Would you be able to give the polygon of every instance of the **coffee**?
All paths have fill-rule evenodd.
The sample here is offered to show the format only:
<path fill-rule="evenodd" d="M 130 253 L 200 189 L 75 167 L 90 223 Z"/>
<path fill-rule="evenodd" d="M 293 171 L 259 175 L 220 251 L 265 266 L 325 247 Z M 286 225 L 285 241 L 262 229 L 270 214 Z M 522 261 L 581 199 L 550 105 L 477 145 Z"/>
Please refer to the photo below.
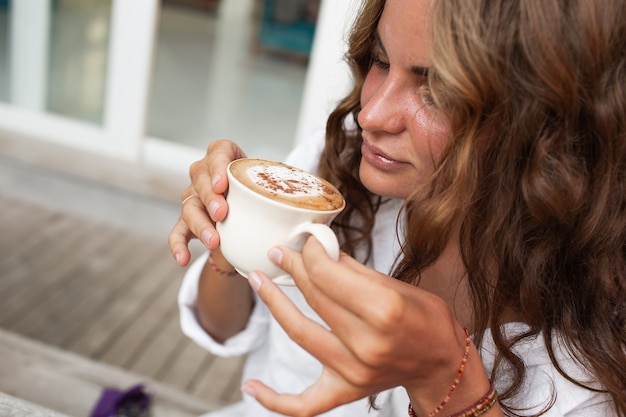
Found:
<path fill-rule="evenodd" d="M 246 187 L 257 193 L 276 201 L 293 206 L 310 210 L 333 211 L 343 208 L 344 200 L 339 191 L 327 181 L 305 171 L 282 163 L 260 159 L 244 158 L 233 162 L 230 167 L 231 174 Z"/>

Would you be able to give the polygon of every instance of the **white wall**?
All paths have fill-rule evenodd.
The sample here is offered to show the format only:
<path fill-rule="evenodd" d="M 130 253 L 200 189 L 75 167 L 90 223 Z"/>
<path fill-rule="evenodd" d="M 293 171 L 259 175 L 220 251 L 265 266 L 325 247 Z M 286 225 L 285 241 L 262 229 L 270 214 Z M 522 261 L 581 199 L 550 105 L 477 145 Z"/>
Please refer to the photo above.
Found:
<path fill-rule="evenodd" d="M 327 117 L 338 101 L 348 92 L 352 81 L 347 64 L 342 60 L 347 48 L 347 34 L 358 7 L 360 0 L 323 0 L 317 23 L 315 35 L 307 76 L 296 134 L 296 143 L 300 143 L 315 132 L 324 130 Z"/>

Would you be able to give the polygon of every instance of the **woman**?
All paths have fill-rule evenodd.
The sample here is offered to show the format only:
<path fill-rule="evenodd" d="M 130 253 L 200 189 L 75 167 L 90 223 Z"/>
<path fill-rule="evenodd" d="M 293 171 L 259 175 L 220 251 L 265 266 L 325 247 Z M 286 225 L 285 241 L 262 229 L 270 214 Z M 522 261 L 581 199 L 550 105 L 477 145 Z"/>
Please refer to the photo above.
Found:
<path fill-rule="evenodd" d="M 442 371 L 433 362 L 443 363 L 452 370 L 440 351 L 458 353 L 460 341 L 451 344 L 460 324 L 471 329 L 499 398 L 484 415 L 538 415 L 597 416 L 626 415 L 626 263 L 625 256 L 626 68 L 626 4 L 621 1 L 598 2 L 580 1 L 455 1 L 388 0 L 367 2 L 365 11 L 378 18 L 368 42 L 373 45 L 373 65 L 366 70 L 359 119 L 365 143 L 379 131 L 391 147 L 402 130 L 392 122 L 407 114 L 388 110 L 409 100 L 406 91 L 432 98 L 430 105 L 448 124 L 447 142 L 440 153 L 433 145 L 434 172 L 413 184 L 414 191 L 406 205 L 407 234 L 402 260 L 393 275 L 410 285 L 395 284 L 345 258 L 336 264 L 323 255 L 314 241 L 308 244 L 300 255 L 283 248 L 274 250 L 271 257 L 293 275 L 306 297 L 330 326 L 332 333 L 302 320 L 260 272 L 249 280 L 289 334 L 327 366 L 319 382 L 299 396 L 277 396 L 256 381 L 246 382 L 244 390 L 272 409 L 292 415 L 312 415 L 328 407 L 399 384 L 406 388 L 417 416 L 438 410 L 436 397 L 425 396 Z M 474 403 L 466 393 L 486 378 L 484 371 L 473 373 L 466 366 L 459 383 L 454 382 L 442 410 L 449 414 Z M 426 73 L 429 81 L 411 86 L 411 71 Z M 445 301 L 446 309 L 428 297 L 433 294 Z M 334 288 L 341 276 L 343 292 Z M 408 10 L 423 12 L 421 20 Z M 476 409 L 465 415 L 482 415 Z M 470 349 L 467 365 L 474 360 Z M 371 115 L 380 109 L 379 120 Z M 457 322 L 450 323 L 448 310 Z M 452 265 L 451 273 L 440 270 Z"/>
<path fill-rule="evenodd" d="M 327 258 L 313 240 L 298 254 L 280 247 L 270 253 L 275 262 L 292 274 L 303 294 L 332 331 L 305 320 L 262 273 L 251 275 L 249 282 L 289 334 L 326 366 L 319 381 L 299 395 L 278 395 L 258 381 L 246 381 L 243 390 L 271 409 L 289 415 L 308 416 L 400 384 L 408 391 L 413 415 L 503 415 L 626 416 L 626 266 L 625 253 L 626 69 L 626 4 L 622 1 L 482 1 L 372 0 L 365 3 L 351 38 L 350 53 L 357 87 L 328 121 L 330 134 L 351 114 L 358 114 L 359 132 L 351 146 L 362 146 L 358 155 L 360 180 L 370 192 L 379 193 L 393 183 L 400 192 L 393 197 L 408 198 L 405 207 L 406 234 L 402 257 L 391 279 L 344 256 L 338 263 Z M 325 149 L 326 160 L 349 158 L 349 143 L 345 149 Z M 462 327 L 473 333 L 473 343 L 468 343 Z M 468 414 L 457 413 L 471 406 Z"/>

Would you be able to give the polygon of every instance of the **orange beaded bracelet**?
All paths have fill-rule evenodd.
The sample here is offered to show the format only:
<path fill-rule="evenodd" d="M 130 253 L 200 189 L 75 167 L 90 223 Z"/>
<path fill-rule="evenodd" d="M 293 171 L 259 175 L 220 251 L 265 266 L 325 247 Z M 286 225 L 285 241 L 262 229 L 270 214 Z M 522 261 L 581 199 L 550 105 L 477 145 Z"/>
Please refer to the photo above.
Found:
<path fill-rule="evenodd" d="M 478 417 L 484 414 L 490 410 L 497 403 L 498 399 L 497 392 L 494 385 L 491 380 L 489 389 L 486 394 L 473 404 L 470 406 L 460 411 L 450 415 L 447 417 Z M 409 403 L 409 417 L 417 417 L 412 408 Z"/>
<path fill-rule="evenodd" d="M 466 328 L 464 328 L 465 336 L 465 344 L 463 356 L 462 361 L 452 385 L 449 390 L 446 396 L 436 408 L 428 414 L 428 417 L 432 417 L 439 413 L 450 400 L 460 381 L 465 368 L 466 363 L 468 358 L 469 350 L 471 344 L 471 340 L 469 330 Z M 412 407 L 411 403 L 409 403 L 408 408 L 408 413 L 409 417 L 417 417 Z"/>
<path fill-rule="evenodd" d="M 488 411 L 496 404 L 498 399 L 497 392 L 494 386 L 493 382 L 490 381 L 490 387 L 486 394 L 483 397 L 473 404 L 465 409 L 462 410 L 447 417 L 477 417 L 482 415 Z"/>

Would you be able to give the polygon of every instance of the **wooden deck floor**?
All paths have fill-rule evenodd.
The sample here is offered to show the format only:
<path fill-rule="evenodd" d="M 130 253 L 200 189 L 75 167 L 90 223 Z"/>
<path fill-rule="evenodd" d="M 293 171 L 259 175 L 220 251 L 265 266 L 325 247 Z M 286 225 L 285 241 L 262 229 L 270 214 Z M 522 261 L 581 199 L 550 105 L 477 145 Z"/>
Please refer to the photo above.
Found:
<path fill-rule="evenodd" d="M 0 328 L 109 364 L 146 376 L 199 397 L 216 403 L 229 404 L 241 398 L 239 388 L 243 358 L 223 359 L 209 354 L 184 336 L 179 329 L 176 296 L 184 270 L 176 265 L 169 253 L 165 239 L 159 241 L 81 219 L 63 213 L 50 211 L 16 200 L 0 196 L 0 323 Z"/>

